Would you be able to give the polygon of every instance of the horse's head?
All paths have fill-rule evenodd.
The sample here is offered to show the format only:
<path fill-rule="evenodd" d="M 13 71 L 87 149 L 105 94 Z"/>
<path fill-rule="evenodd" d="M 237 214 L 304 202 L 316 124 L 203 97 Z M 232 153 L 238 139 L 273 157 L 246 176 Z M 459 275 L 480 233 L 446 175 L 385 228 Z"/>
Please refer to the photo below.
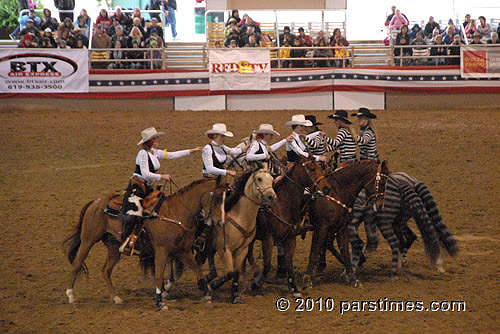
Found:
<path fill-rule="evenodd" d="M 329 193 L 330 185 L 328 181 L 325 177 L 324 171 L 319 162 L 309 159 L 302 159 L 294 164 L 290 171 L 290 178 L 298 184 L 305 188 L 310 188 L 312 192 L 324 192 Z"/>
<path fill-rule="evenodd" d="M 276 194 L 273 188 L 273 178 L 267 168 L 261 168 L 257 167 L 257 168 L 251 171 L 251 174 L 247 181 L 245 185 L 244 192 L 245 196 L 247 197 L 255 203 L 259 203 L 259 205 L 266 207 L 271 207 L 276 199 Z"/>
<path fill-rule="evenodd" d="M 380 163 L 371 162 L 367 167 L 371 170 L 368 174 L 369 179 L 364 186 L 367 196 L 367 201 L 369 202 L 375 199 L 374 210 L 375 212 L 382 207 L 384 203 L 385 189 L 389 172 L 388 166 L 385 160 Z"/>

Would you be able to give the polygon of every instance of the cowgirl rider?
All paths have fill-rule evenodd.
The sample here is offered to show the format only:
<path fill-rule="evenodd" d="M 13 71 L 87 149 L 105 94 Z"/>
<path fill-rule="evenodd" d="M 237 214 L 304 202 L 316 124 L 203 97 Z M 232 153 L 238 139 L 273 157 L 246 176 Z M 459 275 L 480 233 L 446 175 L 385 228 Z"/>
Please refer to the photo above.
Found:
<path fill-rule="evenodd" d="M 371 119 L 375 119 L 376 115 L 372 113 L 369 109 L 365 108 L 360 108 L 357 113 L 354 113 L 350 116 L 357 116 L 361 131 L 359 136 L 357 138 L 357 142 L 359 146 L 360 150 L 360 160 L 371 160 L 379 162 L 379 155 L 377 151 L 377 144 L 376 135 L 371 125 Z"/>
<path fill-rule="evenodd" d="M 313 125 L 312 121 L 307 120 L 304 115 L 298 114 L 300 115 L 293 115 L 291 121 L 285 123 L 286 126 L 291 126 L 292 128 L 291 141 L 286 143 L 287 161 L 289 163 L 298 161 L 302 158 L 306 158 L 311 155 L 317 161 L 326 161 L 326 157 L 322 156 L 311 154 L 308 150 L 302 139 L 307 135 L 306 127 L 309 127 Z"/>
<path fill-rule="evenodd" d="M 119 249 L 123 254 L 130 255 L 133 253 L 135 243 L 142 228 L 143 216 L 142 200 L 153 191 L 153 186 L 155 181 L 165 180 L 170 181 L 170 175 L 157 173 L 160 168 L 160 159 L 175 159 L 186 156 L 195 151 L 201 151 L 201 147 L 172 152 L 166 150 L 159 150 L 159 137 L 165 134 L 164 132 L 158 132 L 154 127 L 150 127 L 141 132 L 142 138 L 137 145 L 142 145 L 142 149 L 138 152 L 135 163 L 135 170 L 127 188 L 126 193 L 124 197 L 122 209 L 120 213 L 120 219 L 123 224 L 123 231 L 122 240 L 125 240 Z"/>
<path fill-rule="evenodd" d="M 283 139 L 270 146 L 268 143 L 272 141 L 274 135 L 279 136 L 281 135 L 278 132 L 274 130 L 272 124 L 261 124 L 258 129 L 255 133 L 257 138 L 251 143 L 246 155 L 246 159 L 249 163 L 256 162 L 269 162 L 270 157 L 270 152 L 274 152 L 286 144 L 287 141 L 290 142 L 294 139 L 291 135 L 285 139 Z"/>

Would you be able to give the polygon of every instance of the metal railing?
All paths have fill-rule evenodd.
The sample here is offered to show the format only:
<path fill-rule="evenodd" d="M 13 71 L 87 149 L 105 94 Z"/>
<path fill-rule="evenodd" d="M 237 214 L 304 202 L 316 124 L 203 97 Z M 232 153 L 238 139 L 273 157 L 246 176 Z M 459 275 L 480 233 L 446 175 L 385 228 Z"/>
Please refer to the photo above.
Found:
<path fill-rule="evenodd" d="M 114 69 L 129 69 L 131 65 L 139 64 L 144 69 L 166 69 L 166 55 L 165 48 L 123 48 L 115 49 L 108 48 L 106 49 L 99 49 L 89 50 L 89 69 L 96 69 L 100 68 L 99 64 L 103 64 L 105 65 L 103 69 L 107 69 L 110 64 L 118 65 Z M 144 58 L 127 58 L 130 52 L 141 52 Z M 114 52 L 121 52 L 123 58 L 115 59 L 111 57 Z M 155 52 L 162 56 L 159 58 L 154 58 L 153 56 Z"/>

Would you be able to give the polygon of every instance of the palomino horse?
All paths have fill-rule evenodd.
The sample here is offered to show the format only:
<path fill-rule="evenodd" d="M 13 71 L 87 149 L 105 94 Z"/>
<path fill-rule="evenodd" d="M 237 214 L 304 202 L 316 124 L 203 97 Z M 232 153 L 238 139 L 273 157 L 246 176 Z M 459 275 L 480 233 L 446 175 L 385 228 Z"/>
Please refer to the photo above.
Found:
<path fill-rule="evenodd" d="M 232 303 L 242 303 L 242 299 L 239 295 L 239 274 L 248 252 L 248 246 L 254 239 L 256 231 L 256 220 L 258 211 L 261 206 L 271 206 L 277 197 L 273 189 L 273 178 L 267 169 L 259 169 L 255 171 L 250 170 L 238 178 L 235 182 L 234 191 L 223 205 L 218 206 L 213 215 L 215 223 L 215 234 L 214 247 L 219 255 L 224 265 L 226 275 L 214 281 L 210 284 L 210 288 L 214 290 L 220 287 L 227 281 L 232 279 L 231 296 Z"/>
<path fill-rule="evenodd" d="M 161 292 L 158 297 L 158 287 L 162 287 L 165 264 L 170 255 L 171 259 L 182 256 L 184 261 L 196 272 L 200 289 L 208 301 L 209 293 L 200 268 L 194 260 L 191 250 L 193 242 L 196 223 L 196 216 L 204 206 L 208 206 L 215 191 L 222 193 L 226 187 L 224 182 L 213 179 L 205 179 L 193 182 L 176 193 L 167 197 L 159 209 L 158 216 L 145 220 L 144 227 L 146 234 L 141 239 L 149 237 L 154 254 L 151 250 L 151 258 L 155 253 L 155 276 L 157 284 L 156 306 L 160 310 L 164 305 L 161 299 Z M 72 264 L 69 287 L 66 291 L 70 304 L 75 301 L 73 290 L 78 273 L 87 272 L 84 261 L 93 245 L 101 240 L 107 248 L 108 252 L 102 272 L 112 299 L 116 303 L 120 304 L 124 301 L 116 294 L 111 279 L 112 270 L 121 257 L 119 251 L 121 236 L 122 224 L 118 219 L 103 213 L 108 201 L 115 195 L 109 195 L 87 203 L 81 210 L 79 223 L 76 227 L 75 233 L 65 240 L 68 258 Z M 143 207 L 149 207 L 145 202 Z M 141 249 L 141 254 L 146 250 Z M 146 200 L 155 196 L 149 196 Z"/>
<path fill-rule="evenodd" d="M 308 198 L 314 197 L 321 193 L 321 188 L 330 186 L 323 175 L 323 171 L 320 164 L 311 160 L 304 159 L 293 164 L 280 180 L 274 185 L 274 189 L 277 195 L 277 200 L 272 207 L 259 211 L 257 218 L 257 232 L 256 239 L 261 240 L 262 244 L 263 258 L 264 266 L 262 271 L 251 286 L 252 290 L 260 289 L 263 285 L 271 268 L 271 261 L 274 241 L 279 242 L 284 251 L 284 256 L 283 260 L 287 275 L 288 288 L 294 297 L 299 297 L 300 293 L 296 285 L 293 264 L 293 257 L 296 245 L 296 235 L 301 232 L 299 226 L 306 212 L 308 201 L 304 201 L 304 190 L 308 190 L 312 196 Z M 249 256 L 249 261 L 252 265 L 253 258 Z"/>
<path fill-rule="evenodd" d="M 366 190 L 368 201 L 376 198 L 376 205 L 380 207 L 383 203 L 383 192 L 389 171 L 385 160 L 381 164 L 371 161 L 352 162 L 346 166 L 328 174 L 327 178 L 332 188 L 323 190 L 324 196 L 319 196 L 309 206 L 310 217 L 314 228 L 308 264 L 304 279 L 306 287 L 311 285 L 311 275 L 317 266 L 322 247 L 325 243 L 331 252 L 338 257 L 333 245 L 334 238 L 336 239 L 341 252 L 339 260 L 345 266 L 347 277 L 356 287 L 359 283 L 354 276 L 349 251 L 349 234 L 347 225 L 350 220 L 353 205 L 355 200 L 362 189 Z"/>

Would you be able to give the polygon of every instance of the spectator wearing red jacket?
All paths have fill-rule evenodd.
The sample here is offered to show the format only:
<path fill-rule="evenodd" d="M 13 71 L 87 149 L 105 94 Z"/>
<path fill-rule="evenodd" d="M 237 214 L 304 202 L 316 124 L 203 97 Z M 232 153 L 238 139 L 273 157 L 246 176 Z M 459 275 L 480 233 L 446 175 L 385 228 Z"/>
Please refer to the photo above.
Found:
<path fill-rule="evenodd" d="M 343 37 L 341 32 L 340 28 L 335 28 L 333 33 L 331 37 L 330 38 L 330 46 L 332 46 L 334 47 L 338 45 L 339 40 L 343 39 L 344 44 L 341 46 L 349 46 L 349 42 L 347 41 L 345 37 Z"/>
<path fill-rule="evenodd" d="M 105 33 L 107 33 L 112 24 L 112 20 L 110 18 L 106 9 L 101 9 L 98 17 L 96 21 L 96 24 L 101 24 L 102 28 L 103 29 Z"/>
<path fill-rule="evenodd" d="M 298 40 L 299 39 L 302 46 L 309 46 L 309 47 L 313 45 L 313 42 L 310 36 L 305 34 L 304 28 L 302 27 L 301 26 L 298 30 L 299 34 L 296 36 Z"/>

